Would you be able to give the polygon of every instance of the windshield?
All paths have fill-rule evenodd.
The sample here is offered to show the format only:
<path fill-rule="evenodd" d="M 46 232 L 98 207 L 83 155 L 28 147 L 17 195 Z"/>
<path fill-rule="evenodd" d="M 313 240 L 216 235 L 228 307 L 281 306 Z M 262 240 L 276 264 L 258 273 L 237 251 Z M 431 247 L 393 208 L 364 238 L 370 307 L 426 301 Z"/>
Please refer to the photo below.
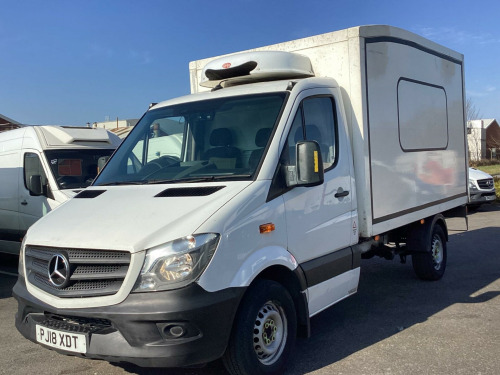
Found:
<path fill-rule="evenodd" d="M 193 102 L 151 110 L 140 121 L 126 139 L 103 171 L 96 180 L 95 185 L 195 182 L 202 181 L 251 179 L 258 167 L 284 103 L 286 92 L 232 97 Z"/>
<path fill-rule="evenodd" d="M 98 174 L 98 163 L 100 158 L 108 158 L 113 153 L 114 149 L 74 149 L 70 150 L 66 149 L 64 150 L 49 150 L 45 151 L 45 155 L 58 185 L 59 189 L 75 189 L 84 188 L 90 185 Z"/>

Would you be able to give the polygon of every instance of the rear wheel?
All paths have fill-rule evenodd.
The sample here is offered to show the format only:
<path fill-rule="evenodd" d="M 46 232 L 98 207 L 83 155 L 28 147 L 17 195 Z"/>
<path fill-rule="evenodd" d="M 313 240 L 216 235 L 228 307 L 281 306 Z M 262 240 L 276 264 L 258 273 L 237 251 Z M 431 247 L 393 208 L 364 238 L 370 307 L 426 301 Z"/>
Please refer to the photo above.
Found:
<path fill-rule="evenodd" d="M 295 342 L 296 332 L 296 315 L 293 301 L 288 291 L 279 283 L 267 280 L 258 280 L 249 289 L 239 309 L 235 322 L 228 347 L 224 355 L 223 360 L 227 370 L 233 375 L 282 374 Z"/>
<path fill-rule="evenodd" d="M 446 268 L 447 256 L 446 238 L 443 230 L 440 225 L 434 225 L 430 242 L 429 247 L 426 252 L 416 253 L 412 254 L 412 263 L 414 271 L 418 277 L 424 280 L 429 280 L 433 281 L 441 279 L 444 274 Z"/>

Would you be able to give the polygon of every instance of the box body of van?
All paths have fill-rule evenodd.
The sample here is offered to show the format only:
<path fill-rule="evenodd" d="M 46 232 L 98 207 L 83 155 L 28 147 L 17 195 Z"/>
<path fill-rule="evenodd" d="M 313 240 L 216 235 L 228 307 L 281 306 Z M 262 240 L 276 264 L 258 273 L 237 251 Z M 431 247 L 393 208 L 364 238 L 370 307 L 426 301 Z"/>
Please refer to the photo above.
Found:
<path fill-rule="evenodd" d="M 194 94 L 160 103 L 148 110 L 91 186 L 32 227 L 25 238 L 20 259 L 20 276 L 13 292 L 19 303 L 16 326 L 25 337 L 67 354 L 135 363 L 144 366 L 193 366 L 222 357 L 231 374 L 281 373 L 284 369 L 297 335 L 309 336 L 311 317 L 358 291 L 361 257 L 399 255 L 404 262 L 409 255 L 419 278 L 438 281 L 445 272 L 447 231 L 443 213 L 466 204 L 467 192 L 462 55 L 406 31 L 386 26 L 368 26 L 354 28 L 189 64 Z"/>
<path fill-rule="evenodd" d="M 0 252 L 18 253 L 21 242 L 28 228 L 37 220 L 90 184 L 97 175 L 97 162 L 100 157 L 109 157 L 121 141 L 113 134 L 104 130 L 50 126 L 29 126 L 18 129 L 0 133 L 0 178 L 2 182 L 0 188 Z"/>

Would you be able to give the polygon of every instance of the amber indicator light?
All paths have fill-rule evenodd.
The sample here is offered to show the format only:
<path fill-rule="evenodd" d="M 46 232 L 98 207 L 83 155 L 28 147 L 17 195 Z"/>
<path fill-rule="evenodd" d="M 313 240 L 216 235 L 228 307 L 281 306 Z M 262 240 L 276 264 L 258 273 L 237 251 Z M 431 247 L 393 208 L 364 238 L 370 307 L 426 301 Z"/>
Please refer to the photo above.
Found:
<path fill-rule="evenodd" d="M 260 234 L 269 233 L 275 230 L 275 225 L 272 223 L 267 223 L 259 226 Z"/>

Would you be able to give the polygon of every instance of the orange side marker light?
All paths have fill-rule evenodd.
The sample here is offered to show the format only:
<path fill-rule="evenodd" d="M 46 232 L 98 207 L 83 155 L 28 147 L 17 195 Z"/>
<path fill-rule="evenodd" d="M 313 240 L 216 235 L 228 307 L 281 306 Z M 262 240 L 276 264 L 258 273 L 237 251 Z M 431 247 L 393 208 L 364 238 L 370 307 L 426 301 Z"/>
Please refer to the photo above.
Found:
<path fill-rule="evenodd" d="M 269 233 L 275 230 L 275 225 L 272 223 L 267 223 L 259 226 L 260 234 Z"/>

